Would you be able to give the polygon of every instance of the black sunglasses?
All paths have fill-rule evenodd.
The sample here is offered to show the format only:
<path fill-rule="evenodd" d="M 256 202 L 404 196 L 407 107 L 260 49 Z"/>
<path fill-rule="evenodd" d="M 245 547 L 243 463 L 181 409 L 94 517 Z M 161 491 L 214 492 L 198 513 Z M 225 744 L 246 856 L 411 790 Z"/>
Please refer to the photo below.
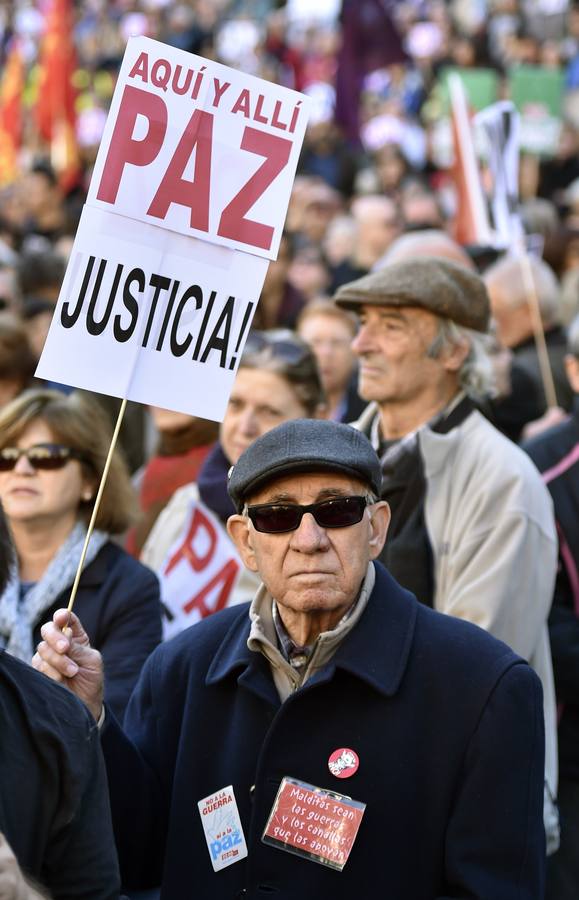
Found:
<path fill-rule="evenodd" d="M 259 353 L 266 349 L 270 351 L 271 355 L 283 360 L 291 365 L 299 364 L 310 352 L 308 346 L 292 336 L 290 331 L 283 329 L 270 332 L 256 331 L 249 333 L 244 349 L 244 354 L 250 355 Z"/>
<path fill-rule="evenodd" d="M 0 472 L 6 472 L 14 469 L 20 457 L 25 456 L 32 467 L 36 470 L 55 470 L 62 469 L 70 459 L 83 460 L 82 455 L 71 448 L 53 443 L 41 443 L 28 448 L 6 447 L 0 450 Z"/>
<path fill-rule="evenodd" d="M 351 526 L 360 522 L 368 502 L 367 498 L 362 496 L 351 496 L 332 499 L 308 505 L 270 503 L 247 506 L 246 512 L 256 530 L 265 533 L 280 533 L 292 531 L 298 528 L 305 513 L 311 513 L 318 525 L 324 528 L 339 528 Z"/>

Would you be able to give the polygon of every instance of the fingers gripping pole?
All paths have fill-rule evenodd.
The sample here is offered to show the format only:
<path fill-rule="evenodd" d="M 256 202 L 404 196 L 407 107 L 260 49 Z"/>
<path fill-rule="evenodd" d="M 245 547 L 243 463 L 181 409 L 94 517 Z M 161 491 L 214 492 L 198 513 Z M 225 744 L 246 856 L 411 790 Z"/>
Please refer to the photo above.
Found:
<path fill-rule="evenodd" d="M 127 403 L 127 398 L 122 400 L 104 468 L 101 478 L 92 513 L 89 523 L 79 563 L 72 588 L 67 610 L 70 614 L 74 603 L 89 543 L 94 527 L 100 505 L 117 440 Z"/>

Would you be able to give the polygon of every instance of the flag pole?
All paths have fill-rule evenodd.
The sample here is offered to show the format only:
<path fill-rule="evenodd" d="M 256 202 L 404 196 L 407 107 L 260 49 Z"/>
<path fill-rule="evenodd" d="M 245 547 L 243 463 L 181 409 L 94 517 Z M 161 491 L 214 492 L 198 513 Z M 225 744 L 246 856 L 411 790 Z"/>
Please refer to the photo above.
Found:
<path fill-rule="evenodd" d="M 101 501 L 121 426 L 128 399 L 124 398 L 120 407 L 106 460 L 88 527 L 79 563 L 72 588 L 67 610 L 68 614 L 72 611 L 89 543 L 94 527 Z"/>
<path fill-rule="evenodd" d="M 519 258 L 524 289 L 530 313 L 541 378 L 548 410 L 557 406 L 557 399 L 551 364 L 548 354 L 544 328 L 540 310 L 539 302 L 529 254 L 525 247 Z"/>
<path fill-rule="evenodd" d="M 448 78 L 448 83 L 455 150 L 455 181 L 459 195 L 463 196 L 464 208 L 457 210 L 457 230 L 466 232 L 455 236 L 460 242 L 485 245 L 493 243 L 486 205 L 482 187 L 474 143 L 467 95 L 459 74 L 451 73 Z"/>

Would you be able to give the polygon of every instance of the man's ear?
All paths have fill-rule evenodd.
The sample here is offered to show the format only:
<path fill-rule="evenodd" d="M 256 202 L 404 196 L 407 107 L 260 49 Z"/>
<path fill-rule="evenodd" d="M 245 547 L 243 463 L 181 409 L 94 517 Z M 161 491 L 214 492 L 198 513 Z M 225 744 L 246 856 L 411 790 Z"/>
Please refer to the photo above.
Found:
<path fill-rule="evenodd" d="M 443 364 L 446 370 L 450 372 L 458 372 L 462 367 L 470 351 L 471 347 L 470 342 L 466 337 L 458 341 L 450 343 L 439 356 L 440 360 Z"/>
<path fill-rule="evenodd" d="M 245 516 L 236 514 L 229 517 L 227 524 L 227 531 L 229 536 L 235 545 L 244 564 L 250 571 L 258 572 L 254 551 L 251 543 L 251 539 L 249 527 L 249 519 Z"/>
<path fill-rule="evenodd" d="M 385 542 L 391 515 L 389 504 L 385 501 L 380 501 L 368 507 L 370 515 L 371 533 L 369 543 L 370 555 L 370 559 L 376 559 L 382 550 Z"/>

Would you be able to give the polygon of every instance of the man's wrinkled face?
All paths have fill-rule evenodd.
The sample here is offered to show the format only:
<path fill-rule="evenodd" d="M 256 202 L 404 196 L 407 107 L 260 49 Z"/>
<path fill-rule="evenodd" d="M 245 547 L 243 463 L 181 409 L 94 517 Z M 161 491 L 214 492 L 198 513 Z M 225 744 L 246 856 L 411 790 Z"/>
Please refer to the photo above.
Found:
<path fill-rule="evenodd" d="M 435 315 L 422 308 L 362 305 L 359 312 L 360 329 L 352 345 L 359 358 L 359 393 L 363 399 L 380 403 L 403 403 L 413 401 L 446 377 L 446 371 L 440 359 L 432 358 L 427 354 L 438 333 L 438 321 Z"/>
<path fill-rule="evenodd" d="M 279 605 L 297 612 L 345 612 L 356 598 L 366 573 L 368 562 L 378 556 L 384 543 L 389 517 L 388 505 L 382 501 L 366 507 L 361 521 L 354 525 L 338 528 L 322 528 L 310 513 L 304 514 L 297 529 L 286 533 L 269 534 L 258 532 L 246 517 L 234 516 L 229 520 L 228 529 L 239 550 L 247 567 L 257 573 Z M 322 473 L 307 473 L 278 478 L 250 497 L 248 505 L 271 503 L 306 505 L 345 496 L 364 496 L 368 490 L 361 482 L 344 474 Z"/>

